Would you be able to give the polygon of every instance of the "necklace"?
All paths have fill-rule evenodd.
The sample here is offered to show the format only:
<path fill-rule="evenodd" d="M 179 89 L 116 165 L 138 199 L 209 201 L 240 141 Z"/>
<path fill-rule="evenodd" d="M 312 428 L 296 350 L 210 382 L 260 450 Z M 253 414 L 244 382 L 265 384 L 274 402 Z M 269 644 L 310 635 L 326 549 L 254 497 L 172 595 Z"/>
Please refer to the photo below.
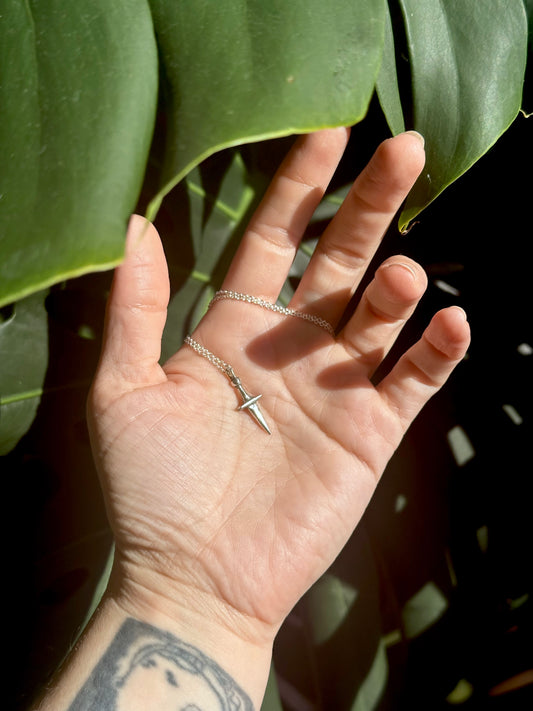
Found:
<path fill-rule="evenodd" d="M 271 431 L 258 405 L 258 401 L 262 396 L 261 394 L 254 396 L 247 392 L 231 365 L 192 338 L 189 334 L 185 339 L 185 343 L 189 346 L 198 354 L 204 358 L 222 372 L 230 381 L 232 385 L 241 396 L 243 401 L 238 410 L 248 412 L 267 433 L 271 435 Z M 317 316 L 269 302 L 261 298 L 229 290 L 219 290 L 215 294 L 208 307 L 209 309 L 215 302 L 226 299 L 235 300 L 253 304 L 277 313 L 305 320 L 327 331 L 330 335 L 335 336 L 334 327 L 324 319 Z"/>
<path fill-rule="evenodd" d="M 239 411 L 248 411 L 265 431 L 271 435 L 271 431 L 257 403 L 262 396 L 261 394 L 254 396 L 247 392 L 243 386 L 240 379 L 229 364 L 214 354 L 208 349 L 200 344 L 188 335 L 185 339 L 185 343 L 190 346 L 193 350 L 211 363 L 227 376 L 233 386 L 239 393 L 243 400 L 242 404 L 238 408 Z"/>
<path fill-rule="evenodd" d="M 332 325 L 324 319 L 311 314 L 272 303 L 258 297 L 229 290 L 220 290 L 216 292 L 211 301 L 208 308 L 218 301 L 226 299 L 231 299 L 257 305 L 268 310 L 288 316 L 300 318 L 316 325 L 325 330 L 333 336 L 335 335 L 335 331 Z"/>

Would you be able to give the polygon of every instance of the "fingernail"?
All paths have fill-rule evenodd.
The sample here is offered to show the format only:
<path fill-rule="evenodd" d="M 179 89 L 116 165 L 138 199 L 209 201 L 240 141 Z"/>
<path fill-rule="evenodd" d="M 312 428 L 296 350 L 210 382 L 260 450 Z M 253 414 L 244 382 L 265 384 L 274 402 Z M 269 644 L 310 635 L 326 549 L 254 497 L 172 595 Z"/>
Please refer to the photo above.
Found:
<path fill-rule="evenodd" d="M 383 268 L 400 267 L 409 272 L 409 274 L 412 278 L 414 280 L 418 277 L 414 269 L 408 264 L 404 262 L 389 262 L 382 265 Z"/>
<path fill-rule="evenodd" d="M 460 312 L 464 320 L 467 321 L 467 315 L 464 309 L 461 307 L 457 305 L 454 305 L 453 308 Z"/>
<path fill-rule="evenodd" d="M 421 142 L 424 147 L 425 144 L 425 140 L 423 136 L 418 132 L 414 130 L 410 130 L 405 132 L 406 134 L 414 136 L 418 138 Z"/>
<path fill-rule="evenodd" d="M 128 222 L 126 247 L 128 252 L 135 252 L 141 245 L 150 224 L 148 220 L 142 216 L 133 214 Z"/>

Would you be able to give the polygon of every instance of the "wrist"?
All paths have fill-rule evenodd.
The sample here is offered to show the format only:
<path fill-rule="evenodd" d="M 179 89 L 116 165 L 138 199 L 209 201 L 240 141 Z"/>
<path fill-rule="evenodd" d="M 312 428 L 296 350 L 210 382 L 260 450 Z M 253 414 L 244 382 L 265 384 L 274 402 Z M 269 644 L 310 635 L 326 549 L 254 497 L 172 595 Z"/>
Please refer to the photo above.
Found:
<path fill-rule="evenodd" d="M 244 711 L 259 711 L 267 682 L 271 658 L 271 648 L 268 644 L 260 645 L 244 640 L 210 617 L 200 615 L 186 607 L 174 606 L 171 611 L 163 608 L 159 599 L 146 594 L 138 595 L 112 582 L 77 645 L 37 706 L 40 711 L 56 711 L 67 708 L 79 710 L 96 708 L 106 711 L 117 708 L 127 708 L 131 711 L 146 711 L 153 708 L 170 711 L 176 708 L 204 708 L 215 709 L 238 708 Z"/>
<path fill-rule="evenodd" d="M 259 709 L 270 669 L 273 642 L 277 630 L 262 621 L 246 616 L 223 602 L 212 593 L 201 589 L 187 582 L 178 582 L 174 579 L 162 581 L 160 574 L 147 570 L 133 572 L 130 567 L 123 564 L 114 568 L 107 590 L 104 604 L 113 606 L 124 618 L 137 621 L 163 633 L 173 635 L 179 642 L 196 648 L 201 658 L 205 657 L 231 677 L 252 699 L 255 709 Z"/>
<path fill-rule="evenodd" d="M 270 649 L 280 626 L 245 612 L 225 600 L 216 590 L 185 573 L 181 576 L 173 570 L 170 577 L 160 570 L 116 557 L 107 589 L 107 593 L 125 613 L 133 616 L 155 614 L 184 625 L 190 620 L 194 630 L 204 626 L 217 630 L 219 635 L 229 635 L 255 647 Z"/>

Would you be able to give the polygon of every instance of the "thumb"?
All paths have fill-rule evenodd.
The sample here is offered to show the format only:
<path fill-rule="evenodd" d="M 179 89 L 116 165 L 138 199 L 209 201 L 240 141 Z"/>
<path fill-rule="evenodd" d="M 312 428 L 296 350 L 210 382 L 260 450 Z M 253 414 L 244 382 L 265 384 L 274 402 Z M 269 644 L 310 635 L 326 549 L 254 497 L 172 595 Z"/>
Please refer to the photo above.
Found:
<path fill-rule="evenodd" d="M 161 351 L 161 339 L 166 319 L 169 296 L 169 283 L 168 270 L 162 245 L 157 231 L 151 223 L 135 214 L 130 220 L 126 240 L 126 252 L 124 262 L 116 269 L 107 308 L 103 347 L 98 373 L 99 378 L 104 375 L 111 391 L 117 388 L 122 392 L 141 386 L 162 382 L 166 378 L 158 363 Z"/>

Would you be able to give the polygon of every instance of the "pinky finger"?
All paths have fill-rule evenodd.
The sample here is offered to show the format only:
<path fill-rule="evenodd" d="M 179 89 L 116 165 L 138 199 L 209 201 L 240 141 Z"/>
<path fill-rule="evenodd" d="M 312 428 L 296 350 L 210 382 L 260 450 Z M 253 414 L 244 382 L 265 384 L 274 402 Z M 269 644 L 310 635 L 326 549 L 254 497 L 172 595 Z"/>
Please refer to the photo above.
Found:
<path fill-rule="evenodd" d="M 405 431 L 418 413 L 426 403 L 444 384 L 456 366 L 464 357 L 470 342 L 470 331 L 464 311 L 459 306 L 440 310 L 433 318 L 419 341 L 410 348 L 400 359 L 388 375 L 382 380 L 377 389 L 385 402 L 398 416 Z"/>

